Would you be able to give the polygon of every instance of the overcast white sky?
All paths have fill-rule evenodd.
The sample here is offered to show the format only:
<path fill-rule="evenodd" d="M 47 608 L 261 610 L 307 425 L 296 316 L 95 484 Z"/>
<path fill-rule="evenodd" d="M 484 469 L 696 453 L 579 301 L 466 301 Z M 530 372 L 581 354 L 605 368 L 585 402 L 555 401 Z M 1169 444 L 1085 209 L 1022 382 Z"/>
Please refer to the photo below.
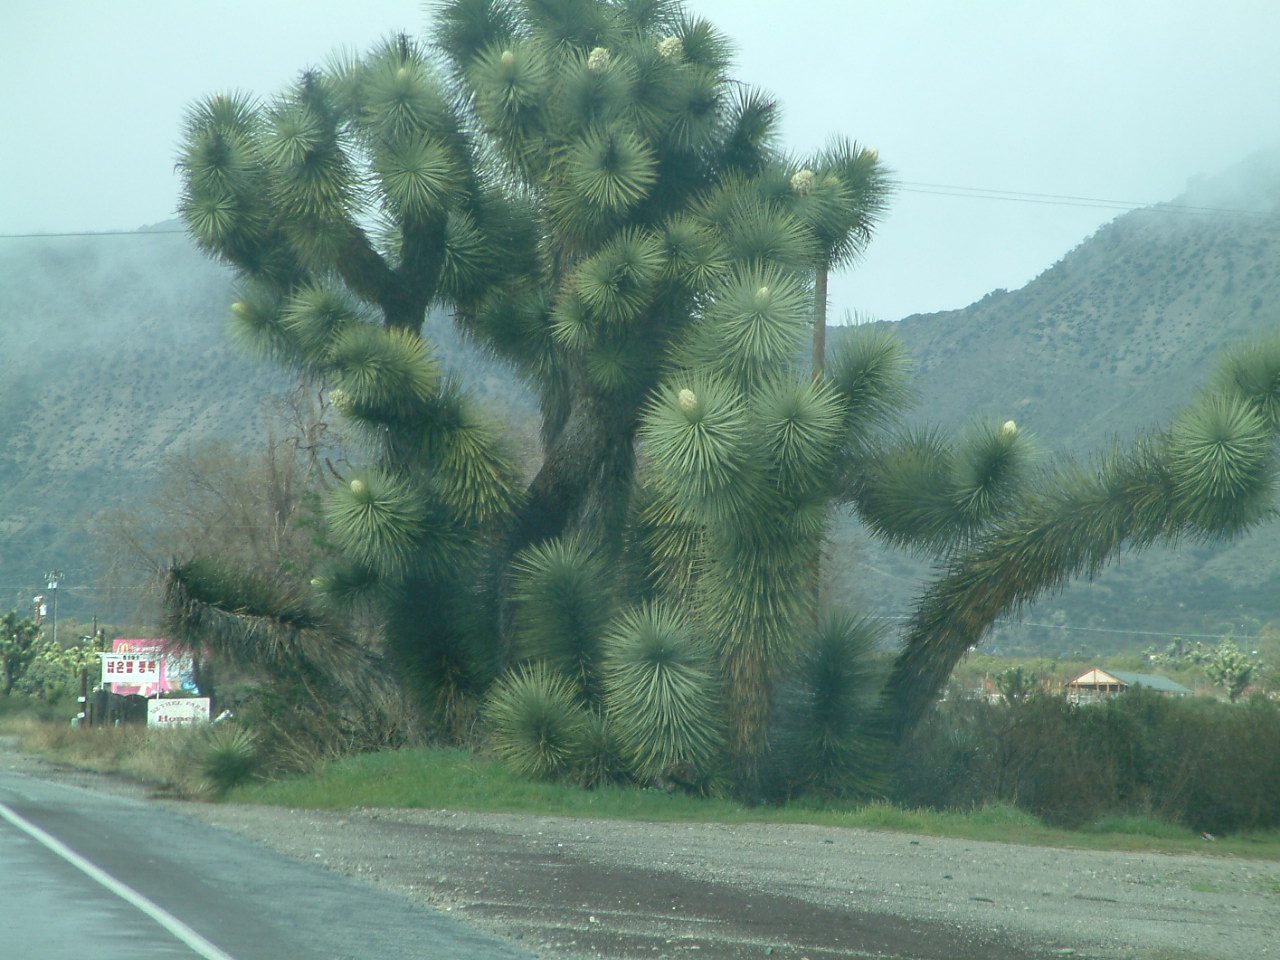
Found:
<path fill-rule="evenodd" d="M 937 195 L 926 184 L 1150 203 L 1173 199 L 1196 173 L 1214 174 L 1279 141 L 1280 5 L 1276 0 L 879 0 L 696 0 L 688 6 L 712 20 L 739 45 L 739 78 L 774 91 L 784 105 L 786 139 L 798 151 L 817 149 L 835 132 L 876 148 L 904 185 L 865 261 L 833 282 L 833 320 L 848 310 L 883 319 L 966 305 L 996 287 L 1021 287 L 1119 210 Z M 223 0 L 213 3 L 177 0 L 8 0 L 0 8 L 0 234 L 135 228 L 173 217 L 177 191 L 172 160 L 184 110 L 194 97 L 225 88 L 270 95 L 337 46 L 362 48 L 394 30 L 421 31 L 427 15 L 417 0 Z"/>

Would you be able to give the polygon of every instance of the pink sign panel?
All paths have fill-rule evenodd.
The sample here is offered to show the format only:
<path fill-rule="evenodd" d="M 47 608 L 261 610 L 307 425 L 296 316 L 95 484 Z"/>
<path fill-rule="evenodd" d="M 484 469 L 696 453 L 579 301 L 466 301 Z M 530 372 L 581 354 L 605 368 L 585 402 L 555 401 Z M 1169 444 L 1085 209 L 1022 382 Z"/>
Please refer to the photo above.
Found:
<path fill-rule="evenodd" d="M 127 696 L 137 694 L 148 697 L 154 696 L 159 692 L 167 692 L 194 688 L 191 657 L 183 655 L 172 655 L 166 652 L 167 640 L 158 638 L 144 639 L 113 639 L 113 654 L 141 654 L 148 655 L 159 662 L 159 682 L 136 683 L 114 682 L 111 689 L 114 693 Z"/>

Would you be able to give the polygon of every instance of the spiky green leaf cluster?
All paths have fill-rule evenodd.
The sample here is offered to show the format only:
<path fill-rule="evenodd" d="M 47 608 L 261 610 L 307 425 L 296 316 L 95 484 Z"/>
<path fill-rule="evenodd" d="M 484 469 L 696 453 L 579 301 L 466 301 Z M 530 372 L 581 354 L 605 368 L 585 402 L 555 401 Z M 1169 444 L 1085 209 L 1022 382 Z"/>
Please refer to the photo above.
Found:
<path fill-rule="evenodd" d="M 953 441 L 934 430 L 909 432 L 895 443 L 878 451 L 858 490 L 854 491 L 856 504 L 871 528 L 888 541 L 922 551 L 937 552 L 956 548 L 1013 507 L 1035 455 L 1028 436 L 1010 420 L 999 426 L 977 422 Z"/>
<path fill-rule="evenodd" d="M 387 330 L 368 324 L 346 324 L 337 334 L 330 349 L 329 378 L 350 397 L 354 416 L 377 423 L 412 421 L 419 418 L 426 404 L 437 392 L 440 382 L 439 367 L 430 359 L 425 342 L 414 331 Z"/>
<path fill-rule="evenodd" d="M 581 758 L 586 731 L 586 713 L 579 704 L 572 683 L 543 664 L 534 663 L 506 675 L 495 683 L 486 700 L 483 711 L 492 750 L 518 774 L 537 779 L 549 779 L 566 773 Z"/>
<path fill-rule="evenodd" d="M 310 369 L 321 370 L 331 361 L 334 346 L 346 329 L 364 321 L 347 297 L 327 286 L 309 284 L 295 289 L 282 308 L 278 322 L 289 338 L 297 354 Z"/>
<path fill-rule="evenodd" d="M 838 266 L 856 259 L 868 244 L 875 224 L 886 208 L 893 186 L 879 163 L 878 153 L 844 138 L 837 138 L 809 162 L 813 168 L 801 168 L 812 175 L 812 185 L 800 190 L 793 188 L 792 211 L 808 228 L 816 238 L 824 265 Z M 800 182 L 793 177 L 792 184 Z"/>
<path fill-rule="evenodd" d="M 1252 523 L 1269 511 L 1275 476 L 1275 437 L 1255 405 L 1240 397 L 1207 395 L 1175 420 L 1169 434 L 1168 464 L 1176 498 L 1190 526 L 1211 534 L 1229 532 Z"/>
<path fill-rule="evenodd" d="M 869 732 L 882 682 L 881 671 L 874 654 L 886 631 L 874 621 L 847 610 L 838 609 L 823 613 L 803 651 L 794 679 L 786 721 L 789 727 L 783 751 L 793 790 L 831 795 L 869 794 L 877 791 L 883 748 Z"/>
<path fill-rule="evenodd" d="M 518 651 L 522 656 L 544 662 L 561 675 L 572 680 L 586 701 L 596 701 L 600 694 L 598 670 L 601 645 L 612 610 L 612 593 L 602 557 L 573 538 L 532 546 L 518 555 L 513 566 L 513 599 L 516 604 Z"/>
<path fill-rule="evenodd" d="M 1234 345 L 1225 351 L 1217 369 L 1213 385 L 1217 392 L 1241 397 L 1264 422 L 1269 431 L 1280 431 L 1280 339 L 1272 336 L 1247 341 Z"/>
<path fill-rule="evenodd" d="M 380 471 L 367 471 L 362 475 L 334 488 L 328 504 L 327 521 L 333 538 L 357 562 L 385 577 L 396 577 L 406 573 L 415 566 L 428 522 L 428 509 L 419 491 L 409 483 Z"/>
<path fill-rule="evenodd" d="M 749 459 L 752 449 L 747 408 L 733 389 L 717 380 L 691 377 L 676 389 L 670 388 L 652 403 L 647 413 L 642 434 L 646 451 L 658 472 L 677 494 L 682 504 L 692 512 L 729 516 L 742 505 L 743 481 L 750 469 Z"/>
<path fill-rule="evenodd" d="M 863 443 L 875 436 L 878 430 L 892 423 L 914 397 L 909 378 L 911 363 L 900 341 L 890 333 L 862 325 L 848 332 L 842 337 L 826 367 L 825 373 L 833 389 L 844 401 L 848 419 L 846 427 L 851 437 Z"/>
<path fill-rule="evenodd" d="M 706 642 L 697 638 L 672 607 L 660 603 L 627 610 L 614 623 L 604 644 L 603 668 L 606 711 L 616 731 L 618 743 L 637 777 L 649 781 L 680 765 L 687 765 L 704 777 L 709 772 L 721 745 L 721 712 L 713 658 Z"/>

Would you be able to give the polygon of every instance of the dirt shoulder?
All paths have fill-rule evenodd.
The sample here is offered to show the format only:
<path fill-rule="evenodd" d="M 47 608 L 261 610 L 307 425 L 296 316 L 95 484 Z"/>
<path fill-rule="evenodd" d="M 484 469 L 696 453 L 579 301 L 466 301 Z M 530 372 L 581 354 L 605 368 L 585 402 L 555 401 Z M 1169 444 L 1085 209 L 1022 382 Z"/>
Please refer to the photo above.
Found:
<path fill-rule="evenodd" d="M 1050 849 L 834 828 L 782 825 L 663 824 L 417 810 L 363 808 L 339 812 L 154 801 L 257 840 L 283 853 L 368 882 L 475 923 L 542 956 L 560 958 L 699 958 L 733 960 L 869 957 L 909 960 L 1013 960 L 1066 956 L 1142 960 L 1280 957 L 1280 865 L 1270 861 Z M 6 753 L 0 763 L 29 774 L 144 797 L 145 788 L 107 777 L 68 770 Z"/>

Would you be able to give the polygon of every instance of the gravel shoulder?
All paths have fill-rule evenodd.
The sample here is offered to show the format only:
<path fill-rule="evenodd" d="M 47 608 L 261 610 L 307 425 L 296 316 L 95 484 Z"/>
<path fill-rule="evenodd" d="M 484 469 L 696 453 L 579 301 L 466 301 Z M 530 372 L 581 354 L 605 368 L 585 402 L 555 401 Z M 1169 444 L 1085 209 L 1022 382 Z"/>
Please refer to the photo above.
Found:
<path fill-rule="evenodd" d="M 197 819 L 257 840 L 278 851 L 374 884 L 476 924 L 542 956 L 560 958 L 707 958 L 711 960 L 886 958 L 905 960 L 1012 960 L 1068 956 L 1115 960 L 1239 960 L 1280 956 L 1280 863 L 1247 859 L 1066 850 L 811 826 L 670 824 L 400 809 L 307 810 L 153 800 Z M 118 778 L 74 771 L 11 752 L 0 752 L 0 764 L 30 775 L 143 798 L 146 789 Z"/>

